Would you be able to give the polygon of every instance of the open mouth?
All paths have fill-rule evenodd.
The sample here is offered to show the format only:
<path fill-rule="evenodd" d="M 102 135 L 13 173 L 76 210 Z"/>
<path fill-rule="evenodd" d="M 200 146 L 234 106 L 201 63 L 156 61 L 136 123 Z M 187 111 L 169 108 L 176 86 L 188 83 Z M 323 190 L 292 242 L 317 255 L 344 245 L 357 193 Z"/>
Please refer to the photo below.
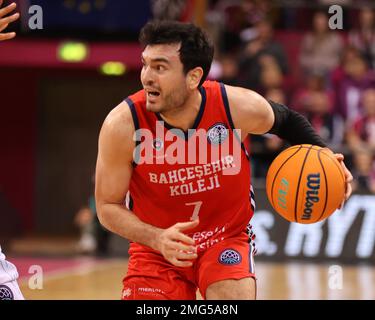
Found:
<path fill-rule="evenodd" d="M 155 97 L 160 96 L 160 93 L 156 91 L 148 91 L 147 94 L 149 97 Z"/>

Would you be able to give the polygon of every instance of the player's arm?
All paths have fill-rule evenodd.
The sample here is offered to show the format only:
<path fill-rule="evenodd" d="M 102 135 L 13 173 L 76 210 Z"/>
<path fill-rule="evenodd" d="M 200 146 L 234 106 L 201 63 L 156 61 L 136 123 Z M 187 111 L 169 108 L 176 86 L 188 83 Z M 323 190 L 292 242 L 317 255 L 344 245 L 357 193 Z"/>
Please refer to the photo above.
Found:
<path fill-rule="evenodd" d="M 326 148 L 327 146 L 305 117 L 284 105 L 267 100 L 260 95 L 253 91 L 239 87 L 225 86 L 227 93 L 230 109 L 233 121 L 236 128 L 241 129 L 241 135 L 242 141 L 249 134 L 257 134 L 272 133 L 287 141 L 293 145 L 300 144 L 309 144 L 321 146 Z M 334 154 L 343 167 L 346 177 L 346 190 L 345 199 L 348 199 L 352 191 L 350 183 L 353 179 L 352 175 L 343 162 L 344 158 L 343 154 Z"/>
<path fill-rule="evenodd" d="M 124 202 L 132 173 L 132 157 L 134 146 L 134 142 L 132 141 L 134 130 L 129 109 L 125 101 L 113 110 L 107 117 L 103 124 L 99 137 L 98 153 L 96 169 L 95 190 L 95 194 L 98 216 L 101 223 L 109 230 L 127 239 L 155 248 L 156 244 L 154 242 L 157 236 L 158 229 L 142 222 L 131 211 L 127 210 Z"/>
<path fill-rule="evenodd" d="M 3 1 L 4 0 L 0 0 L 0 41 L 4 40 L 8 40 L 13 38 L 17 35 L 16 34 L 15 32 L 11 32 L 7 33 L 2 32 L 9 24 L 15 21 L 19 18 L 19 13 L 15 13 L 12 15 L 8 16 L 10 13 L 14 11 L 16 7 L 16 3 L 13 3 L 3 8 L 1 8 Z"/>
<path fill-rule="evenodd" d="M 125 207 L 124 200 L 128 190 L 132 172 L 133 151 L 135 146 L 133 139 L 134 127 L 130 110 L 126 102 L 123 102 L 108 115 L 102 127 L 99 138 L 99 145 L 96 170 L 95 193 L 98 217 L 102 225 L 111 231 L 134 242 L 142 244 L 161 252 L 166 259 L 175 265 L 183 267 L 192 265 L 190 261 L 183 260 L 195 259 L 196 255 L 185 253 L 188 251 L 195 251 L 193 239 L 185 235 L 182 231 L 197 226 L 197 221 L 191 222 L 179 223 L 167 229 L 161 229 L 143 222 L 132 212 Z"/>
<path fill-rule="evenodd" d="M 272 133 L 287 141 L 293 145 L 300 144 L 311 144 L 323 147 L 328 147 L 325 143 L 312 127 L 305 117 L 281 104 L 267 100 L 254 91 L 238 87 L 226 86 L 230 108 L 233 120 L 237 128 L 241 129 L 242 136 L 243 140 L 247 134 L 259 134 Z"/>

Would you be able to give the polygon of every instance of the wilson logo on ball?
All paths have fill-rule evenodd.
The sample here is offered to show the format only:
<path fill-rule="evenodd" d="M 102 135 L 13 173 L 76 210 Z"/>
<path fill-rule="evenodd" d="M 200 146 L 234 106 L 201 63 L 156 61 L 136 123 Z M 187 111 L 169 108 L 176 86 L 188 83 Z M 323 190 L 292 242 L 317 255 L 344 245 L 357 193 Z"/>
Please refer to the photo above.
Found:
<path fill-rule="evenodd" d="M 309 220 L 311 219 L 312 209 L 314 203 L 319 202 L 319 197 L 318 195 L 320 187 L 320 173 L 315 173 L 317 174 L 309 174 L 307 177 L 307 186 L 306 199 L 303 213 L 302 220 Z"/>

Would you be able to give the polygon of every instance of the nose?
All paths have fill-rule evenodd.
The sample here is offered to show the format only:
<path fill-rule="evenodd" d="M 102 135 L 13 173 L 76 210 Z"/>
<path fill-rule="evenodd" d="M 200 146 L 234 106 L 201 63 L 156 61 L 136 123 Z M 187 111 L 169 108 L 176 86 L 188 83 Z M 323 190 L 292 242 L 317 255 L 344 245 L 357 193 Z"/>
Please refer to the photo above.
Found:
<path fill-rule="evenodd" d="M 143 85 L 152 86 L 152 85 L 154 82 L 152 71 L 150 67 L 148 66 L 144 66 L 141 73 L 141 81 Z"/>

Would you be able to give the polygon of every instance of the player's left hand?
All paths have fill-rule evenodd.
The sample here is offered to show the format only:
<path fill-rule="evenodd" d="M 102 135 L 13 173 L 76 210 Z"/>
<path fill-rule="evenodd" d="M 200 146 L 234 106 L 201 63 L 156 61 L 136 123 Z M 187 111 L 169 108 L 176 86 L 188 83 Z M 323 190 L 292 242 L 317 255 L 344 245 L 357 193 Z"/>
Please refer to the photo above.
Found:
<path fill-rule="evenodd" d="M 13 3 L 3 8 L 1 8 L 3 1 L 4 0 L 0 0 L 0 41 L 4 40 L 8 40 L 14 38 L 17 34 L 14 32 L 5 33 L 1 32 L 9 25 L 9 23 L 16 21 L 19 17 L 19 13 L 15 13 L 12 15 L 6 17 L 6 14 L 7 15 L 13 11 L 16 7 L 16 3 Z"/>
<path fill-rule="evenodd" d="M 353 181 L 353 177 L 349 170 L 347 168 L 344 162 L 344 155 L 339 153 L 335 153 L 334 155 L 341 165 L 344 171 L 346 182 L 345 195 L 342 203 L 339 208 L 340 209 L 341 209 L 345 201 L 348 200 L 348 199 L 352 193 L 352 189 L 351 182 Z"/>

